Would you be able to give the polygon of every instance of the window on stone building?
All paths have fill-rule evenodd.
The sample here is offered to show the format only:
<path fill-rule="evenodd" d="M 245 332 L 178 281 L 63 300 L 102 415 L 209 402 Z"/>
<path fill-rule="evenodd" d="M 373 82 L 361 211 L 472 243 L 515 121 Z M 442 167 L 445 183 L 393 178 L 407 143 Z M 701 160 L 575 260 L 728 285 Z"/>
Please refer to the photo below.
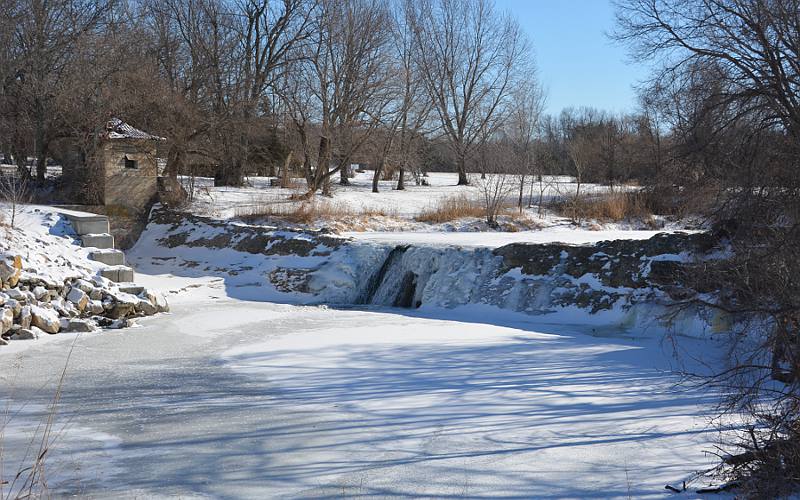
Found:
<path fill-rule="evenodd" d="M 135 169 L 138 168 L 137 161 L 126 156 L 124 159 L 124 162 L 125 168 L 131 169 Z"/>

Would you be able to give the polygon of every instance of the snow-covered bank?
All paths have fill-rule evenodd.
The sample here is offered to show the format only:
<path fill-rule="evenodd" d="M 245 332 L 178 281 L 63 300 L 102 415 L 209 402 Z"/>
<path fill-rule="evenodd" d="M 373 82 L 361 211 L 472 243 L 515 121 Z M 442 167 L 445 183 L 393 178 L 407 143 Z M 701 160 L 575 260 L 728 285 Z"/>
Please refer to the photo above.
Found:
<path fill-rule="evenodd" d="M 113 283 L 99 274 L 107 266 L 90 258 L 95 249 L 82 247 L 69 223 L 60 213 L 46 207 L 25 206 L 18 208 L 15 227 L 0 226 L 0 321 L 0 346 L 6 346 L 9 340 L 34 340 L 62 332 L 91 332 L 103 327 L 122 327 L 130 324 L 130 318 L 151 315 L 168 310 L 168 306 L 162 295 L 128 283 Z"/>
<path fill-rule="evenodd" d="M 648 239 L 664 231 L 642 230 L 591 230 L 565 225 L 533 231 L 507 232 L 384 232 L 380 231 L 368 232 L 342 232 L 341 236 L 359 240 L 384 244 L 405 245 L 480 247 L 487 247 L 494 248 L 513 243 L 562 243 L 570 245 L 594 244 L 602 241 L 615 240 L 641 240 Z"/>
<path fill-rule="evenodd" d="M 631 232 L 549 231 L 510 234 L 502 242 L 487 236 L 484 244 L 465 247 L 433 243 L 433 238 L 420 245 L 401 245 L 344 238 L 320 232 L 271 228 L 175 214 L 159 208 L 129 258 L 146 273 L 195 277 L 212 276 L 220 278 L 229 296 L 242 299 L 307 304 L 366 304 L 452 311 L 465 307 L 540 316 L 543 321 L 570 321 L 622 329 L 662 328 L 678 327 L 683 334 L 700 336 L 729 328 L 731 319 L 716 311 L 701 311 L 691 306 L 672 313 L 667 307 L 677 295 L 684 299 L 698 294 L 681 281 L 681 266 L 691 261 L 723 256 L 710 234 Z M 601 234 L 647 238 L 638 240 L 596 241 Z M 572 238 L 572 242 L 589 240 L 590 245 L 574 245 L 556 242 Z M 510 243 L 513 234 L 520 243 Z M 441 241 L 448 242 L 447 235 L 442 235 Z"/>

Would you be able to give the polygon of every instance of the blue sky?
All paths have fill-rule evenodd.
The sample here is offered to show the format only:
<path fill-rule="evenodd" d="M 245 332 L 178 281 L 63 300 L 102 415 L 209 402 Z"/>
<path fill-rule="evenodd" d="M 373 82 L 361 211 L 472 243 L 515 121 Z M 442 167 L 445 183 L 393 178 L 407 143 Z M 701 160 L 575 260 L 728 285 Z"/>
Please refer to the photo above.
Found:
<path fill-rule="evenodd" d="M 557 114 L 565 107 L 586 105 L 615 112 L 630 111 L 636 108 L 636 97 L 633 85 L 647 77 L 649 72 L 647 68 L 635 63 L 629 63 L 625 48 L 615 44 L 606 37 L 605 33 L 614 30 L 614 8 L 609 0 L 496 0 L 497 9 L 507 10 L 516 18 L 533 42 L 540 79 L 547 91 L 547 112 Z"/>

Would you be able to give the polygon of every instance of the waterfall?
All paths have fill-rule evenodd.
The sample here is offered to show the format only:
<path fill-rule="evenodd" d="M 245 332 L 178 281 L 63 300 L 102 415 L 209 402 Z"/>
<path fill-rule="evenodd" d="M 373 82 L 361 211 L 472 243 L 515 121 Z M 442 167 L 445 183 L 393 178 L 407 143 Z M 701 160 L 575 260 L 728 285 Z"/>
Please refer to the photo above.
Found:
<path fill-rule="evenodd" d="M 381 266 L 369 279 L 366 285 L 356 300 L 356 304 L 372 304 L 376 294 L 386 280 L 388 273 L 402 257 L 408 249 L 410 245 L 398 245 L 390 251 Z"/>

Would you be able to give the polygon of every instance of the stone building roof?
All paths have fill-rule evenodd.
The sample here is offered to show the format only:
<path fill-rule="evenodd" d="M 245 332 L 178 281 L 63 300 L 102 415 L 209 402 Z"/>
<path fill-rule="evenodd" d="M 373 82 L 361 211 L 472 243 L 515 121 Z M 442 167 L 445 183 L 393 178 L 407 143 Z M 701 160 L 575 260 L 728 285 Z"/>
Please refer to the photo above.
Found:
<path fill-rule="evenodd" d="M 165 138 L 153 135 L 136 128 L 118 118 L 111 118 L 106 124 L 105 137 L 109 139 L 128 139 L 151 140 L 163 141 Z"/>

